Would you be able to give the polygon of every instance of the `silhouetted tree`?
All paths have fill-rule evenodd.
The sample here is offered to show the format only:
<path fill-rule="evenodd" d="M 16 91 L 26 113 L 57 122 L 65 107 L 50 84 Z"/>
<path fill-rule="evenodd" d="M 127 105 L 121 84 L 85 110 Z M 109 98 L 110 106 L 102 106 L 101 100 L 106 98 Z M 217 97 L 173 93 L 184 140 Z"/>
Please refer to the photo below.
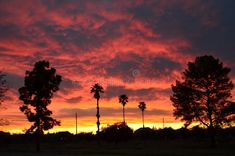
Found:
<path fill-rule="evenodd" d="M 119 103 L 121 103 L 123 107 L 123 121 L 125 124 L 125 106 L 128 102 L 128 96 L 124 94 L 123 94 L 119 96 Z"/>
<path fill-rule="evenodd" d="M 175 109 L 174 110 L 174 116 L 184 121 L 186 126 L 190 125 L 193 122 L 199 122 L 207 127 L 211 135 L 211 140 L 212 146 L 215 146 L 215 129 L 229 123 L 235 119 L 234 112 L 235 114 L 235 106 L 234 102 L 229 101 L 231 98 L 231 91 L 233 88 L 233 84 L 228 75 L 230 71 L 230 68 L 224 67 L 222 62 L 212 56 L 205 55 L 196 58 L 194 62 L 189 62 L 188 67 L 183 73 L 182 81 L 176 81 L 176 85 L 172 85 L 173 96 L 171 96 L 171 100 Z"/>
<path fill-rule="evenodd" d="M 100 128 L 99 129 L 100 125 L 100 121 L 99 120 L 100 116 L 99 109 L 99 105 L 100 93 L 104 93 L 104 89 L 103 88 L 100 84 L 96 83 L 95 85 L 91 87 L 91 93 L 94 93 L 94 97 L 97 101 L 97 115 L 96 113 L 97 121 L 97 134 L 99 134 Z"/>
<path fill-rule="evenodd" d="M 20 93 L 19 99 L 23 101 L 24 103 L 20 108 L 20 109 L 26 116 L 29 122 L 34 122 L 34 124 L 28 129 L 26 133 L 35 133 L 37 137 L 36 141 L 36 145 L 37 151 L 40 151 L 40 137 L 43 133 L 44 130 L 48 130 L 52 128 L 57 125 L 60 125 L 60 122 L 56 120 L 51 117 L 52 111 L 48 110 L 47 106 L 51 103 L 51 100 L 53 96 L 53 93 L 59 90 L 59 85 L 61 82 L 61 76 L 56 74 L 56 69 L 54 68 L 50 68 L 50 65 L 48 61 L 38 61 L 40 62 L 36 62 L 32 71 L 26 71 L 25 79 L 23 87 L 19 88 L 19 95 Z"/>
<path fill-rule="evenodd" d="M 144 111 L 146 108 L 146 106 L 145 102 L 140 102 L 138 106 L 141 111 L 142 111 L 142 115 L 143 127 L 144 129 Z"/>
<path fill-rule="evenodd" d="M 5 98 L 5 94 L 8 89 L 7 83 L 4 77 L 6 76 L 0 71 L 0 109 L 2 104 L 3 103 Z M 0 119 L 0 126 L 7 125 L 10 123 L 5 119 Z"/>

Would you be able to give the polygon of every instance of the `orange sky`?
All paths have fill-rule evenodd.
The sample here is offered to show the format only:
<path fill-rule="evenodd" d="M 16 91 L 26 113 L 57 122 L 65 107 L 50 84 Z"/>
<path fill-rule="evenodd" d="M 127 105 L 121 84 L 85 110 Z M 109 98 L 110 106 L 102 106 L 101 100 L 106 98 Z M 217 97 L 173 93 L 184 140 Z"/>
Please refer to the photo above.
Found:
<path fill-rule="evenodd" d="M 129 102 L 126 106 L 126 120 L 129 126 L 136 129 L 142 126 L 141 113 L 137 106 L 140 101 L 145 101 L 147 108 L 145 114 L 146 126 L 158 128 L 163 128 L 162 119 L 164 118 L 166 127 L 180 128 L 183 124 L 179 120 L 175 120 L 172 114 L 173 107 L 169 99 L 171 92 L 170 88 L 176 79 L 180 79 L 182 71 L 186 68 L 187 62 L 193 60 L 196 56 L 210 54 L 221 59 L 225 65 L 232 69 L 231 77 L 235 82 L 235 51 L 234 42 L 235 24 L 231 14 L 235 11 L 227 6 L 231 6 L 230 2 L 224 2 L 196 0 L 172 0 L 146 1 L 140 0 L 116 1 L 112 0 L 90 1 L 79 0 L 75 1 L 69 0 L 63 0 L 57 1 L 53 0 L 31 1 L 10 0 L 12 1 L 0 1 L 0 69 L 6 76 L 10 88 L 6 95 L 6 99 L 0 111 L 0 117 L 8 120 L 11 124 L 7 126 L 0 126 L 0 130 L 8 131 L 14 133 L 21 133 L 31 125 L 19 109 L 21 103 L 18 99 L 18 88 L 23 86 L 25 70 L 32 70 L 34 63 L 40 60 L 49 60 L 52 67 L 56 68 L 58 74 L 62 75 L 63 81 L 58 92 L 56 92 L 52 103 L 49 107 L 53 112 L 53 116 L 63 124 L 54 128 L 49 132 L 62 131 L 75 132 L 75 112 L 78 112 L 78 131 L 96 131 L 96 101 L 90 93 L 90 87 L 97 82 L 104 86 L 105 92 L 101 97 L 100 105 L 101 121 L 101 127 L 117 122 L 122 121 L 122 106 L 118 102 L 118 95 L 123 94 L 129 95 Z"/>

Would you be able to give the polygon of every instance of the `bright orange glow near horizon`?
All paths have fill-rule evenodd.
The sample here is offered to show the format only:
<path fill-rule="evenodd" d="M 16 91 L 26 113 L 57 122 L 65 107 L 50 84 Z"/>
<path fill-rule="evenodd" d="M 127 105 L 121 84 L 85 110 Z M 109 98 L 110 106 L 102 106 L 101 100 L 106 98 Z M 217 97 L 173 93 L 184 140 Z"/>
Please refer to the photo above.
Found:
<path fill-rule="evenodd" d="M 24 85 L 25 70 L 32 70 L 35 61 L 48 60 L 57 71 L 63 78 L 59 91 L 55 93 L 49 108 L 53 111 L 53 117 L 61 121 L 61 126 L 57 126 L 47 132 L 68 131 L 75 134 L 75 113 L 78 113 L 78 132 L 96 132 L 96 101 L 90 91 L 91 86 L 98 82 L 104 87 L 105 93 L 101 95 L 100 105 L 101 127 L 122 121 L 122 106 L 118 101 L 118 96 L 126 93 L 130 99 L 126 106 L 126 122 L 131 128 L 136 129 L 142 127 L 141 111 L 137 108 L 140 101 L 144 101 L 147 105 L 145 113 L 145 126 L 152 128 L 162 128 L 164 119 L 164 126 L 177 129 L 183 126 L 182 122 L 173 118 L 173 107 L 170 99 L 171 93 L 171 86 L 177 79 L 181 79 L 181 74 L 187 66 L 187 62 L 192 61 L 199 55 L 212 55 L 218 58 L 227 66 L 231 68 L 230 78 L 235 82 L 235 51 L 234 42 L 235 24 L 229 13 L 233 11 L 226 7 L 227 3 L 223 5 L 217 2 L 198 0 L 171 0 L 167 1 L 163 0 L 156 1 L 152 0 L 145 1 L 141 0 L 112 0 L 90 1 L 79 0 L 75 1 L 69 0 L 36 0 L 32 1 L 28 0 L 23 2 L 19 0 L 0 1 L 0 70 L 4 74 L 10 88 L 0 109 L 0 119 L 5 119 L 9 121 L 9 125 L 0 126 L 0 131 L 5 131 L 13 133 L 22 133 L 33 124 L 28 122 L 25 116 L 18 108 L 23 103 L 18 100 L 18 89 Z M 235 96 L 235 90 L 232 95 Z"/>

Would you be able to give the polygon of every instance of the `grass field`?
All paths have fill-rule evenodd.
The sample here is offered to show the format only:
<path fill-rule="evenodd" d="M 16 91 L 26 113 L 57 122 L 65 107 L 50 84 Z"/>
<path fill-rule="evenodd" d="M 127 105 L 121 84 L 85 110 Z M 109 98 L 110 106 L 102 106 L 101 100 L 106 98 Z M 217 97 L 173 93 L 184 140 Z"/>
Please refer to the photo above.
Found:
<path fill-rule="evenodd" d="M 35 152 L 35 143 L 17 143 L 13 144 L 13 143 L 6 145 L 1 145 L 0 150 L 0 156 L 28 156 L 39 155 L 52 156 L 56 155 L 63 156 L 74 156 L 78 155 L 91 156 L 116 155 L 114 156 L 133 155 L 137 155 L 149 156 L 153 155 L 160 156 L 235 156 L 235 143 L 234 141 L 219 143 L 217 148 L 213 149 L 209 147 L 209 143 L 197 141 L 181 140 L 177 140 L 149 141 L 139 141 L 141 140 L 135 141 L 130 141 L 119 143 L 111 143 L 91 141 L 92 142 L 84 141 L 86 142 L 66 143 L 43 143 L 41 149 L 43 150 L 39 153 Z"/>

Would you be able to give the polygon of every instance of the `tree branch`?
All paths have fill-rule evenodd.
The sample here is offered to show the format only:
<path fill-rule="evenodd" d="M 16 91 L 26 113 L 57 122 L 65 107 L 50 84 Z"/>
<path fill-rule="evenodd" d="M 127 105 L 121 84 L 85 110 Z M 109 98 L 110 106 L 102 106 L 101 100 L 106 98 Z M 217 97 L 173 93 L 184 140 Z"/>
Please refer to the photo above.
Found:
<path fill-rule="evenodd" d="M 205 122 L 198 116 L 199 117 L 197 117 L 200 122 L 204 125 L 208 127 L 210 126 Z"/>

